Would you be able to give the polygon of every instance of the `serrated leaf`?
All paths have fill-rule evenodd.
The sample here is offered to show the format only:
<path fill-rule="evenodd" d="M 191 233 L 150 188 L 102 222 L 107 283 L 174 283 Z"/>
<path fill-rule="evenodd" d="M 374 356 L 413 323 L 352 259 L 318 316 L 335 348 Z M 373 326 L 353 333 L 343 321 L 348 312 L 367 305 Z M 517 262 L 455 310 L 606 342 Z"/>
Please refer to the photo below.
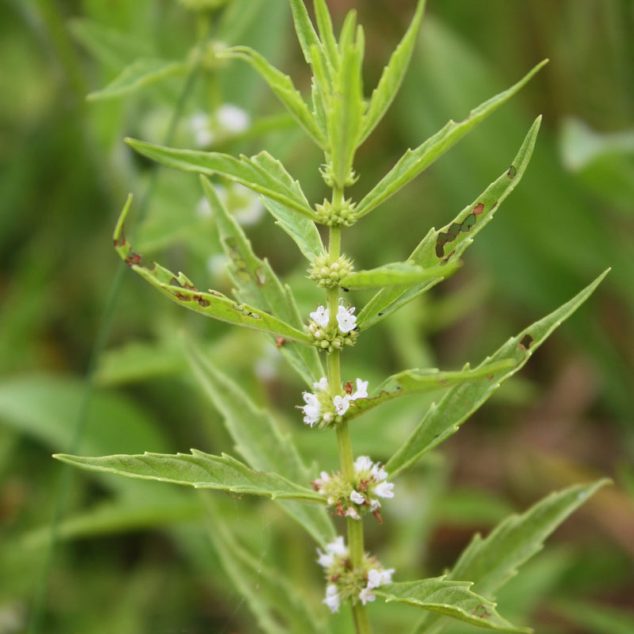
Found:
<path fill-rule="evenodd" d="M 225 425 L 235 444 L 236 448 L 252 468 L 262 471 L 273 471 L 293 482 L 307 483 L 312 479 L 296 448 L 290 435 L 283 433 L 275 420 L 267 413 L 256 406 L 245 392 L 233 381 L 190 345 L 187 351 L 191 369 L 197 381 L 205 394 L 224 417 Z M 295 519 L 323 546 L 335 537 L 334 527 L 325 510 L 321 508 L 307 506 L 287 501 L 277 502 Z"/>
<path fill-rule="evenodd" d="M 491 221 L 500 205 L 520 182 L 529 164 L 535 145 L 542 118 L 538 117 L 532 125 L 510 167 L 471 203 L 461 211 L 451 223 L 438 230 L 432 229 L 419 244 L 409 257 L 407 261 L 425 268 L 431 268 L 445 264 L 456 263 L 465 251 L 473 242 L 474 237 Z M 433 286 L 438 282 L 432 280 L 410 289 L 382 289 L 365 305 L 359 314 L 358 321 L 360 328 L 367 329 Z"/>
<path fill-rule="evenodd" d="M 186 63 L 157 59 L 139 59 L 123 69 L 115 79 L 104 88 L 89 94 L 87 100 L 94 101 L 116 98 L 128 95 L 172 76 L 185 72 L 188 68 Z"/>
<path fill-rule="evenodd" d="M 475 536 L 462 554 L 448 577 L 453 579 L 468 578 L 474 582 L 474 589 L 485 596 L 491 597 L 516 574 L 519 568 L 543 548 L 543 543 L 561 523 L 583 504 L 600 488 L 610 481 L 600 480 L 591 484 L 575 485 L 561 491 L 550 494 L 522 514 L 514 514 L 505 519 L 484 539 L 479 534 Z M 436 634 L 449 624 L 444 618 L 432 617 L 424 620 L 417 631 Z"/>
<path fill-rule="evenodd" d="M 446 390 L 450 387 L 483 378 L 493 380 L 495 374 L 514 365 L 511 359 L 501 360 L 485 364 L 473 369 L 467 365 L 462 371 L 442 371 L 435 369 L 411 369 L 394 374 L 387 379 L 367 398 L 353 400 L 350 404 L 346 419 L 351 419 L 390 400 L 411 395 Z"/>
<path fill-rule="evenodd" d="M 363 143 L 372 132 L 383 117 L 393 101 L 401 85 L 412 56 L 423 17 L 426 0 L 419 0 L 415 14 L 405 35 L 395 50 L 384 70 L 377 86 L 373 92 L 363 119 L 360 143 Z"/>
<path fill-rule="evenodd" d="M 546 59 L 536 66 L 519 81 L 504 92 L 498 94 L 471 111 L 468 117 L 460 122 L 450 121 L 438 132 L 414 150 L 408 150 L 392 169 L 360 202 L 356 211 L 358 218 L 366 215 L 388 199 L 411 181 L 454 145 L 463 137 L 513 96 L 546 64 Z"/>
<path fill-rule="evenodd" d="M 314 28 L 303 0 L 290 0 L 291 7 L 294 23 L 296 33 L 306 62 L 311 64 L 312 58 L 311 50 L 314 46 L 319 51 L 321 47 L 321 43 Z"/>
<path fill-rule="evenodd" d="M 99 457 L 90 457 L 56 454 L 52 457 L 74 466 L 89 470 L 105 472 L 126 477 L 164 482 L 193 487 L 199 489 L 212 489 L 233 493 L 267 497 L 273 499 L 290 499 L 323 504 L 325 498 L 312 490 L 293 483 L 276 473 L 255 471 L 228 455 L 216 456 L 192 449 L 191 454 L 165 454 L 145 453 L 141 455 L 115 455 Z"/>
<path fill-rule="evenodd" d="M 341 281 L 341 286 L 349 290 L 356 289 L 373 288 L 390 286 L 407 287 L 425 281 L 432 281 L 436 283 L 445 279 L 459 268 L 458 262 L 447 265 L 442 264 L 434 267 L 424 268 L 418 265 L 406 262 L 389 264 L 373 269 L 352 272 Z"/>
<path fill-rule="evenodd" d="M 472 582 L 454 581 L 441 577 L 411 582 L 403 582 L 382 586 L 374 591 L 376 595 L 383 598 L 388 602 L 402 603 L 428 611 L 446 616 L 480 627 L 501 632 L 532 632 L 530 628 L 514 626 L 498 614 L 495 603 L 471 591 Z"/>
<path fill-rule="evenodd" d="M 184 150 L 156 145 L 132 139 L 126 139 L 127 143 L 139 153 L 166 166 L 207 176 L 219 175 L 244 186 L 267 197 L 280 202 L 310 218 L 315 217 L 298 183 L 292 179 L 281 163 L 265 152 L 252 157 L 241 156 L 237 158 L 221 153 Z M 262 168 L 265 163 L 268 169 Z"/>
<path fill-rule="evenodd" d="M 247 46 L 237 46 L 225 50 L 218 56 L 226 58 L 240 59 L 251 65 L 267 83 L 278 98 L 319 147 L 325 147 L 325 140 L 320 128 L 301 95 L 294 85 L 290 77 L 271 65 L 262 55 Z"/>
<path fill-rule="evenodd" d="M 424 454 L 435 447 L 457 431 L 462 423 L 488 399 L 504 380 L 512 376 L 523 367 L 543 341 L 589 297 L 608 273 L 607 270 L 578 294 L 555 311 L 530 326 L 504 344 L 492 355 L 483 361 L 480 366 L 505 359 L 514 360 L 512 367 L 494 372 L 493 378 L 487 377 L 457 386 L 451 389 L 437 402 L 429 410 L 404 444 L 388 461 L 386 468 L 394 476 L 413 464 Z"/>
<path fill-rule="evenodd" d="M 314 222 L 304 217 L 297 214 L 280 203 L 267 198 L 263 198 L 264 205 L 275 219 L 277 225 L 281 227 L 292 239 L 306 258 L 311 261 L 325 252 L 322 240 L 318 230 Z"/>
<path fill-rule="evenodd" d="M 143 267 L 141 256 L 133 252 L 133 248 L 123 234 L 124 223 L 132 203 L 131 195 L 127 201 L 113 235 L 116 250 L 123 261 L 148 282 L 172 301 L 188 309 L 208 317 L 236 325 L 269 333 L 310 345 L 312 341 L 308 335 L 266 312 L 245 304 L 239 303 L 214 290 L 201 291 L 182 273 L 176 274 L 156 263 L 150 268 Z"/>
<path fill-rule="evenodd" d="M 339 62 L 339 52 L 334 32 L 331 16 L 325 0 L 313 0 L 314 9 L 320 38 L 322 43 L 325 56 L 328 62 L 333 69 L 337 69 Z"/>
<path fill-rule="evenodd" d="M 278 317 L 295 328 L 302 329 L 302 322 L 295 304 L 292 299 L 292 293 L 289 287 L 283 285 L 267 261 L 259 258 L 254 253 L 250 243 L 242 228 L 228 211 L 219 199 L 212 185 L 202 177 L 203 187 L 215 216 L 224 250 L 230 261 L 229 271 L 232 281 L 236 284 L 238 299 L 250 303 Z M 300 346 L 290 343 L 285 343 L 281 347 L 281 352 L 309 385 L 325 375 L 317 350 L 313 347 Z"/>

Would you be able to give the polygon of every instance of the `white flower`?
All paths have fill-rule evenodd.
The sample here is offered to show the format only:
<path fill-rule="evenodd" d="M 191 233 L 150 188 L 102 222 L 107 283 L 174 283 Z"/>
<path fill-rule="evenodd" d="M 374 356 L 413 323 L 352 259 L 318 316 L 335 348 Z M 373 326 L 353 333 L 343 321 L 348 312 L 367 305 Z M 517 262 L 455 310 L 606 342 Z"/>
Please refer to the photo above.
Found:
<path fill-rule="evenodd" d="M 333 584 L 329 584 L 326 588 L 326 594 L 323 603 L 330 609 L 333 614 L 339 611 L 340 605 L 340 598 L 338 592 L 337 586 Z"/>
<path fill-rule="evenodd" d="M 333 398 L 333 404 L 335 408 L 337 415 L 342 416 L 346 413 L 349 408 L 350 404 L 350 397 L 347 395 L 342 396 L 338 395 Z"/>
<path fill-rule="evenodd" d="M 387 471 L 378 463 L 374 463 L 376 464 L 372 465 L 371 472 L 372 477 L 378 482 L 382 482 L 386 480 L 388 476 Z"/>
<path fill-rule="evenodd" d="M 358 378 L 356 380 L 356 391 L 350 396 L 351 400 L 355 400 L 368 397 L 368 393 L 367 390 L 369 381 L 364 381 Z"/>
<path fill-rule="evenodd" d="M 383 585 L 391 583 L 393 575 L 395 571 L 394 569 L 369 569 L 368 575 L 367 588 L 372 589 L 377 588 Z"/>
<path fill-rule="evenodd" d="M 375 512 L 376 511 L 381 507 L 381 503 L 378 500 L 374 499 L 370 501 L 370 508 L 371 512 Z"/>
<path fill-rule="evenodd" d="M 334 555 L 343 556 L 348 556 L 348 549 L 345 545 L 344 538 L 341 536 L 337 536 L 333 541 L 326 545 L 326 551 Z"/>
<path fill-rule="evenodd" d="M 354 467 L 356 472 L 358 473 L 362 471 L 368 471 L 372 468 L 373 464 L 370 458 L 366 456 L 360 456 L 355 460 Z"/>
<path fill-rule="evenodd" d="M 329 310 L 323 306 L 320 305 L 316 310 L 310 313 L 310 318 L 319 326 L 323 328 L 327 327 L 330 319 Z"/>
<path fill-rule="evenodd" d="M 350 500 L 354 503 L 360 505 L 364 504 L 365 502 L 365 498 L 362 494 L 355 490 L 354 489 L 350 495 Z"/>
<path fill-rule="evenodd" d="M 303 398 L 306 404 L 306 405 L 300 408 L 304 412 L 304 417 L 303 421 L 311 427 L 319 421 L 321 413 L 321 406 L 317 397 L 313 393 L 303 392 Z"/>
<path fill-rule="evenodd" d="M 216 186 L 216 192 L 221 202 L 235 217 L 239 224 L 249 226 L 257 223 L 264 213 L 265 210 L 258 195 L 246 187 L 238 183 L 235 183 L 226 188 L 220 185 Z"/>
<path fill-rule="evenodd" d="M 326 377 L 322 377 L 319 381 L 313 383 L 313 388 L 318 391 L 327 391 L 329 387 L 328 385 L 328 381 Z"/>
<path fill-rule="evenodd" d="M 317 561 L 322 568 L 327 569 L 331 567 L 334 563 L 334 556 L 330 554 L 321 552 L 320 553 Z"/>
<path fill-rule="evenodd" d="M 345 512 L 345 516 L 355 520 L 359 520 L 360 516 L 357 510 L 353 507 L 349 507 Z"/>
<path fill-rule="evenodd" d="M 358 596 L 362 603 L 364 605 L 375 600 L 375 596 L 369 587 L 366 587 L 361 590 Z"/>
<path fill-rule="evenodd" d="M 384 481 L 375 486 L 373 491 L 375 495 L 384 498 L 394 498 L 394 484 L 389 482 Z"/>
<path fill-rule="evenodd" d="M 223 104 L 216 112 L 215 116 L 218 124 L 224 132 L 235 134 L 241 133 L 248 129 L 250 122 L 250 116 L 246 111 L 239 107 L 232 104 Z"/>
<path fill-rule="evenodd" d="M 346 309 L 343 305 L 339 305 L 336 317 L 339 329 L 344 334 L 349 333 L 355 329 L 357 325 L 357 321 L 354 315 L 355 309 L 353 307 Z"/>
<path fill-rule="evenodd" d="M 202 112 L 197 112 L 190 118 L 189 123 L 190 128 L 193 133 L 195 142 L 198 147 L 207 147 L 214 141 L 215 136 L 211 128 L 209 116 Z"/>

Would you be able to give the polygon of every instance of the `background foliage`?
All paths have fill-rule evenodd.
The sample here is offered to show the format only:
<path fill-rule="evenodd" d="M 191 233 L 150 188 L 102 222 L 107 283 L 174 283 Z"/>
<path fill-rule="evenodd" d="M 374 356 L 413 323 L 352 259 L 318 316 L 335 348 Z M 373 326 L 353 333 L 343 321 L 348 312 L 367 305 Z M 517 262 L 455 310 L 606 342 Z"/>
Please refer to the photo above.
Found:
<path fill-rule="evenodd" d="M 116 215 L 129 191 L 135 192 L 144 210 L 138 233 L 139 247 L 228 291 L 231 283 L 208 258 L 221 250 L 213 218 L 197 212 L 201 192 L 196 178 L 153 167 L 122 145 L 128 135 L 160 143 L 166 136 L 175 107 L 180 115 L 172 131 L 175 145 L 192 146 L 191 116 L 213 104 L 236 103 L 252 115 L 250 130 L 220 143 L 228 152 L 270 150 L 292 167 L 312 201 L 324 195 L 315 152 L 250 68 L 237 62 L 211 73 L 158 65 L 165 80 L 115 99 L 85 101 L 86 94 L 103 88 L 131 61 L 140 58 L 182 63 L 201 34 L 200 23 L 176 1 L 13 2 L 0 4 L 0 130 L 0 536 L 0 632 L 21 632 L 34 613 L 45 632 L 248 632 L 271 615 L 249 613 L 242 597 L 270 593 L 302 624 L 302 611 L 291 599 L 321 593 L 318 573 L 300 535 L 269 502 L 208 496 L 208 510 L 192 492 L 63 470 L 49 454 L 72 449 L 86 455 L 201 449 L 217 454 L 230 445 L 219 416 L 197 389 L 183 357 L 180 332 L 196 333 L 213 359 L 279 413 L 280 421 L 295 433 L 305 454 L 333 464 L 332 438 L 302 430 L 294 408 L 300 386 L 261 338 L 177 310 L 119 266 L 110 238 Z M 634 457 L 632 191 L 634 172 L 633 15 L 626 0 L 430 2 L 413 63 L 394 108 L 359 154 L 360 193 L 384 174 L 404 150 L 514 81 L 543 56 L 552 62 L 523 92 L 409 187 L 365 220 L 346 246 L 361 269 L 404 258 L 430 226 L 442 226 L 505 167 L 537 113 L 545 115 L 536 151 L 524 180 L 469 252 L 458 276 L 372 331 L 348 359 L 343 376 L 365 376 L 374 384 L 405 366 L 455 366 L 479 359 L 529 323 L 558 306 L 609 265 L 614 270 L 599 291 L 442 451 L 428 459 L 403 483 L 387 517 L 389 540 L 370 535 L 371 547 L 400 572 L 435 575 L 451 564 L 475 530 L 487 531 L 511 510 L 521 510 L 553 488 L 609 474 L 616 485 L 601 491 L 503 593 L 504 614 L 548 633 L 634 632 L 631 598 L 634 594 Z M 285 0 L 234 1 L 240 7 L 215 26 L 224 40 L 252 46 L 292 74 L 301 87 L 306 83 Z M 355 3 L 367 30 L 368 83 L 374 83 L 414 9 L 407 0 L 360 0 Z M 421 400 L 409 400 L 372 414 L 353 433 L 356 450 L 386 459 L 422 411 Z M 302 314 L 317 303 L 292 244 L 266 217 L 249 230 L 256 249 L 299 290 Z M 405 627 L 400 610 L 384 606 L 379 617 L 391 628 Z M 305 578 L 305 588 L 286 587 L 276 573 L 280 561 L 291 579 Z M 60 547 L 50 551 L 52 518 L 58 518 Z M 341 0 L 329 4 L 339 17 L 354 3 Z M 209 530 L 206 511 L 218 519 Z M 87 400 L 87 377 L 94 386 Z"/>

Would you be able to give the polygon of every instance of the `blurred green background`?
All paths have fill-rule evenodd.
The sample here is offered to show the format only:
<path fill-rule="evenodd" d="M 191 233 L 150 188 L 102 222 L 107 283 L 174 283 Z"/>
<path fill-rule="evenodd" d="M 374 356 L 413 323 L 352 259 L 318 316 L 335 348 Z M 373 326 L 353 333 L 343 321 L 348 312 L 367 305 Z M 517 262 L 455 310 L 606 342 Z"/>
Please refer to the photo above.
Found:
<path fill-rule="evenodd" d="M 201 211 L 197 178 L 158 168 L 132 154 L 122 142 L 125 135 L 192 148 L 196 141 L 196 116 L 233 103 L 249 113 L 250 126 L 211 145 L 232 153 L 267 149 L 287 164 L 314 203 L 326 194 L 317 170 L 321 158 L 252 71 L 238 63 L 177 73 L 115 99 L 86 101 L 86 95 L 105 86 L 137 58 L 184 61 L 205 34 L 204 19 L 178 2 L 165 0 L 4 0 L 0 10 L 0 634 L 35 631 L 49 634 L 255 632 L 258 628 L 225 561 L 227 552 L 240 552 L 248 562 L 250 591 L 287 579 L 306 600 L 318 603 L 322 587 L 311 546 L 272 504 L 212 496 L 212 522 L 191 492 L 66 471 L 49 455 L 71 449 L 83 454 L 232 449 L 218 414 L 192 384 L 181 349 L 180 331 L 195 334 L 217 361 L 275 410 L 296 436 L 306 457 L 324 467 L 334 463 L 332 437 L 304 430 L 294 409 L 302 386 L 260 337 L 181 312 L 120 266 L 111 245 L 112 226 L 128 192 L 135 192 L 138 248 L 212 287 L 229 292 L 213 218 Z M 444 447 L 401 484 L 383 530 L 370 530 L 370 546 L 403 575 L 441 574 L 477 530 L 487 531 L 509 512 L 522 509 L 552 489 L 608 474 L 615 482 L 566 524 L 508 588 L 499 604 L 502 612 L 547 634 L 634 633 L 634 239 L 634 8 L 630 0 L 431 0 L 407 80 L 391 112 L 358 155 L 359 197 L 411 146 L 513 82 L 544 56 L 552 61 L 525 90 L 404 191 L 349 232 L 344 247 L 361 269 L 405 258 L 430 227 L 445 224 L 507 166 L 535 116 L 543 112 L 544 124 L 528 174 L 469 252 L 460 273 L 371 332 L 345 358 L 345 376 L 364 376 L 375 386 L 386 374 L 411 366 L 454 368 L 479 360 L 520 329 L 558 306 L 610 265 L 613 272 L 589 303 L 546 343 L 519 378 L 513 379 Z M 232 0 L 211 17 L 211 39 L 254 46 L 306 88 L 308 83 L 285 0 Z M 366 92 L 372 87 L 414 10 L 414 0 L 329 0 L 337 20 L 356 7 L 367 36 Z M 294 286 L 304 314 L 318 302 L 294 245 L 264 216 L 248 228 L 255 247 Z M 371 415 L 355 428 L 355 449 L 385 460 L 415 423 L 426 405 L 409 401 Z M 417 615 L 372 606 L 379 631 L 408 631 Z M 335 631 L 346 631 L 346 616 L 335 619 Z"/>

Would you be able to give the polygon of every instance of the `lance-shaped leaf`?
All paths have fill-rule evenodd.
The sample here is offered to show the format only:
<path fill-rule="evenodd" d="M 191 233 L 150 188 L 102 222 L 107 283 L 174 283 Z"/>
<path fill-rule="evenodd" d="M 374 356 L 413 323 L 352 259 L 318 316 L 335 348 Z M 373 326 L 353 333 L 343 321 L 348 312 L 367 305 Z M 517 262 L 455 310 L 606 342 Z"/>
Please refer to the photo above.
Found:
<path fill-rule="evenodd" d="M 360 202 L 357 209 L 357 217 L 362 217 L 384 202 L 412 180 L 460 140 L 465 135 L 483 121 L 521 89 L 548 61 L 544 60 L 513 86 L 490 99 L 471 111 L 468 117 L 460 122 L 451 121 L 437 133 L 414 150 L 408 150 L 392 169 Z"/>
<path fill-rule="evenodd" d="M 483 364 L 476 368 L 470 368 L 468 363 L 461 371 L 440 371 L 436 369 L 410 369 L 391 376 L 387 379 L 367 398 L 362 398 L 351 401 L 349 409 L 346 415 L 346 419 L 351 419 L 392 399 L 416 394 L 443 391 L 453 386 L 484 378 L 492 381 L 497 373 L 512 367 L 515 362 L 511 359 L 504 359 L 490 363 Z"/>
<path fill-rule="evenodd" d="M 307 334 L 266 312 L 251 306 L 237 302 L 214 290 L 201 291 L 182 273 L 176 274 L 155 263 L 149 268 L 143 266 L 141 256 L 133 251 L 133 247 L 124 235 L 124 224 L 132 203 L 132 196 L 129 196 L 113 235 L 115 247 L 122 260 L 137 273 L 171 300 L 193 311 L 218 320 L 248 328 L 266 332 L 296 341 L 311 345 L 311 339 Z"/>
<path fill-rule="evenodd" d="M 474 590 L 488 597 L 493 597 L 500 588 L 516 575 L 519 568 L 543 548 L 543 543 L 555 530 L 562 523 L 600 488 L 610 482 L 604 479 L 589 484 L 575 485 L 549 495 L 522 514 L 514 514 L 505 519 L 484 540 L 479 534 L 475 535 L 448 576 L 449 580 L 467 578 L 474 581 Z M 425 619 L 416 631 L 436 634 L 451 623 L 447 620 L 433 616 Z"/>
<path fill-rule="evenodd" d="M 312 64 L 312 58 L 313 48 L 316 50 L 321 50 L 321 43 L 312 23 L 305 5 L 304 0 L 290 0 L 291 7 L 294 23 L 296 33 L 306 62 Z"/>
<path fill-rule="evenodd" d="M 237 450 L 252 468 L 262 471 L 273 471 L 293 482 L 308 483 L 312 478 L 297 450 L 290 435 L 283 432 L 273 417 L 255 405 L 247 394 L 231 379 L 214 366 L 211 361 L 189 345 L 187 350 L 190 367 L 203 392 L 223 416 L 226 428 L 233 440 Z M 324 508 L 302 505 L 294 502 L 278 500 L 283 509 L 302 525 L 320 544 L 324 545 L 335 537 L 334 527 Z"/>
<path fill-rule="evenodd" d="M 267 83 L 271 89 L 282 103 L 316 143 L 323 148 L 325 144 L 325 139 L 315 119 L 298 90 L 295 87 L 290 77 L 271 65 L 264 57 L 254 50 L 245 46 L 238 46 L 223 50 L 219 57 L 240 59 L 251 65 Z"/>
<path fill-rule="evenodd" d="M 123 69 L 121 73 L 109 84 L 104 88 L 89 94 L 87 98 L 92 101 L 122 97 L 137 91 L 175 75 L 181 74 L 187 70 L 188 66 L 184 63 L 158 59 L 139 59 Z"/>
<path fill-rule="evenodd" d="M 341 286 L 347 289 L 359 289 L 391 286 L 406 287 L 418 284 L 424 281 L 432 281 L 436 283 L 445 279 L 459 268 L 458 262 L 426 268 L 407 262 L 388 264 L 374 269 L 357 271 L 351 273 L 341 280 Z"/>
<path fill-rule="evenodd" d="M 289 287 L 282 284 L 267 260 L 262 260 L 256 256 L 246 235 L 243 230 L 219 199 L 212 185 L 205 178 L 201 176 L 204 190 L 215 216 L 224 250 L 230 261 L 229 273 L 237 289 L 237 296 L 240 301 L 248 302 L 278 317 L 295 328 L 302 329 L 302 322 Z M 282 342 L 281 352 L 309 385 L 325 375 L 316 348 Z"/>
<path fill-rule="evenodd" d="M 215 489 L 237 494 L 245 494 L 266 497 L 273 499 L 292 499 L 318 503 L 323 503 L 324 498 L 310 489 L 298 485 L 275 473 L 255 471 L 239 461 L 225 454 L 216 456 L 192 449 L 190 454 L 167 454 L 145 453 L 141 455 L 116 455 L 100 457 L 88 457 L 57 454 L 53 456 L 62 461 L 84 469 L 111 473 L 116 475 L 139 479 L 152 480 L 190 486 L 201 489 Z"/>
<path fill-rule="evenodd" d="M 488 376 L 458 385 L 449 390 L 440 400 L 431 407 L 405 443 L 392 457 L 385 467 L 390 473 L 395 474 L 414 464 L 420 457 L 455 433 L 463 422 L 489 398 L 502 382 L 520 370 L 544 340 L 590 296 L 608 272 L 607 270 L 578 294 L 552 313 L 525 329 L 502 346 L 479 366 L 504 359 L 514 360 L 512 367 L 493 372 L 493 377 Z"/>
<path fill-rule="evenodd" d="M 491 221 L 500 205 L 519 183 L 527 168 L 534 149 L 542 118 L 538 117 L 532 125 L 510 167 L 472 202 L 463 209 L 451 223 L 438 230 L 432 229 L 419 244 L 409 257 L 408 261 L 426 269 L 458 262 L 463 253 L 473 242 L 475 236 Z M 385 288 L 376 293 L 359 314 L 358 319 L 359 326 L 363 329 L 367 329 L 419 295 L 434 286 L 438 281 L 431 280 L 409 289 L 395 288 Z"/>
<path fill-rule="evenodd" d="M 480 627 L 500 632 L 516 632 L 531 633 L 531 628 L 515 627 L 497 613 L 495 603 L 477 594 L 471 590 L 472 582 L 449 580 L 443 577 L 410 582 L 395 583 L 378 588 L 374 591 L 376 595 L 383 598 L 388 602 L 404 603 L 430 612 L 444 615 Z"/>
<path fill-rule="evenodd" d="M 132 139 L 126 139 L 127 143 L 139 153 L 164 165 L 181 170 L 210 176 L 218 175 L 239 183 L 252 190 L 279 202 L 313 219 L 314 215 L 298 183 L 290 176 L 281 163 L 265 152 L 252 157 L 247 157 L 243 155 L 238 158 L 221 153 L 184 150 L 156 145 Z"/>
<path fill-rule="evenodd" d="M 324 54 L 330 66 L 334 69 L 338 67 L 340 59 L 340 55 L 334 32 L 331 16 L 325 0 L 313 0 L 314 10 L 319 33 L 323 47 Z"/>
<path fill-rule="evenodd" d="M 383 117 L 393 101 L 402 83 L 411 59 L 423 17 L 426 0 L 419 0 L 415 14 L 405 35 L 392 55 L 388 64 L 384 69 L 379 82 L 371 97 L 364 117 L 360 143 L 368 137 Z"/>

